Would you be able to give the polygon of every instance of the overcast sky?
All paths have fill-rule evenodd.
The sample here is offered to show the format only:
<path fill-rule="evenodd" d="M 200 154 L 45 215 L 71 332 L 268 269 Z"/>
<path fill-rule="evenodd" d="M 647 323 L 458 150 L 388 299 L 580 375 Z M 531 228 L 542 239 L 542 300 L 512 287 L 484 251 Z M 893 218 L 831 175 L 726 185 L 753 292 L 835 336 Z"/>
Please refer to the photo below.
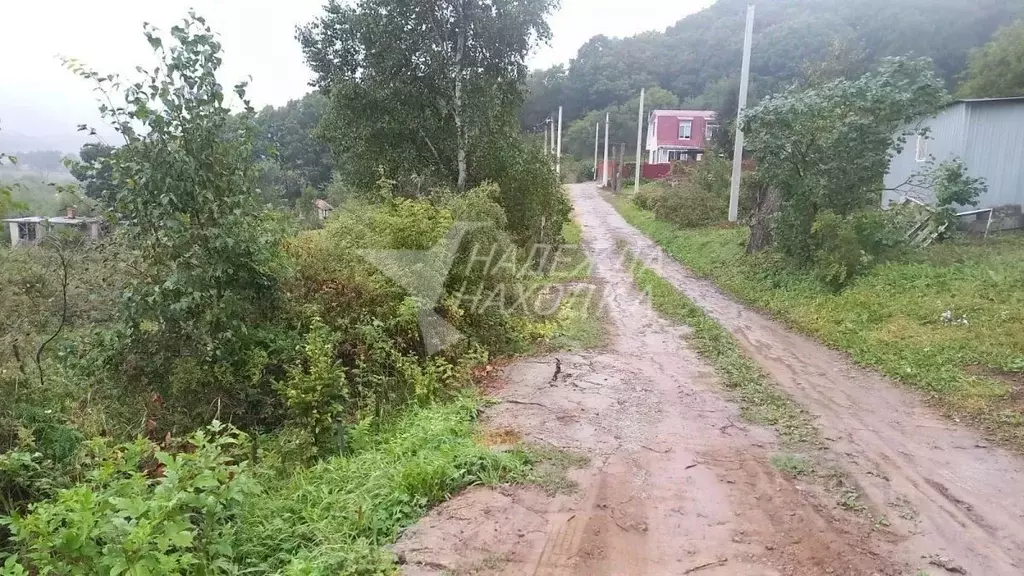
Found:
<path fill-rule="evenodd" d="M 0 140 L 16 135 L 44 147 L 76 148 L 83 138 L 74 133 L 78 123 L 99 124 L 90 85 L 64 69 L 56 56 L 61 55 L 78 58 L 99 72 L 130 74 L 136 65 L 148 62 L 150 50 L 141 33 L 142 22 L 149 21 L 165 31 L 194 7 L 222 37 L 225 61 L 221 79 L 228 86 L 251 75 L 250 96 L 255 106 L 280 105 L 307 92 L 310 75 L 294 37 L 294 26 L 308 22 L 318 14 L 325 0 L 0 0 Z M 554 37 L 550 46 L 542 46 L 530 60 L 535 68 L 568 61 L 585 41 L 597 34 L 629 36 L 645 30 L 663 29 L 685 16 L 711 4 L 713 0 L 562 0 L 562 7 L 550 20 Z"/>

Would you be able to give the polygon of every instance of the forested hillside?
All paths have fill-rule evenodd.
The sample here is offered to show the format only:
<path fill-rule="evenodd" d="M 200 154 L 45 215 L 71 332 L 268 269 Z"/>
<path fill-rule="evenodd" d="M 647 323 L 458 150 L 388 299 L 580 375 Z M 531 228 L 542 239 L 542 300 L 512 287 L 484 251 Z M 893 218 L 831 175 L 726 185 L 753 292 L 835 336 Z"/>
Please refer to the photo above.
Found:
<path fill-rule="evenodd" d="M 1023 12 L 1021 0 L 902 0 L 766 0 L 757 3 L 752 54 L 751 97 L 756 99 L 806 75 L 808 65 L 827 60 L 858 74 L 880 57 L 912 54 L 932 59 L 938 73 L 952 89 L 964 69 L 971 49 L 986 43 L 997 29 L 1010 23 Z M 531 94 L 520 116 L 524 129 L 534 129 L 561 103 L 570 122 L 590 112 L 621 104 L 637 96 L 642 87 L 658 86 L 676 95 L 684 106 L 718 109 L 734 94 L 740 67 L 746 0 L 720 0 L 713 5 L 670 26 L 663 33 L 651 32 L 620 40 L 597 35 L 582 46 L 569 65 L 534 71 L 528 80 Z"/>

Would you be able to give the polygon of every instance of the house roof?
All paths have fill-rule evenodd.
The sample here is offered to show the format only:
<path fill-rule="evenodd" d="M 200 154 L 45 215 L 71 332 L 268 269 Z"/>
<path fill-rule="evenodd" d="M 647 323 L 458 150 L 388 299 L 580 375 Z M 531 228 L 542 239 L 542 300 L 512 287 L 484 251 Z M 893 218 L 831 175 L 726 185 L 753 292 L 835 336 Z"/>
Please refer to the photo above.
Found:
<path fill-rule="evenodd" d="M 16 218 L 4 219 L 3 222 L 16 223 L 41 223 L 47 219 L 43 217 L 33 216 L 31 217 L 20 217 Z"/>
<path fill-rule="evenodd" d="M 15 218 L 5 219 L 2 222 L 15 223 L 40 223 L 47 222 L 53 224 L 74 224 L 91 223 L 101 221 L 101 219 L 93 217 L 80 218 L 52 217 L 31 216 Z"/>
<path fill-rule="evenodd" d="M 710 118 L 716 115 L 715 111 L 705 110 L 653 110 L 651 113 L 652 116 L 678 116 L 699 117 Z"/>
<path fill-rule="evenodd" d="M 333 210 L 333 206 L 332 206 L 323 199 L 317 199 L 314 203 L 316 207 L 321 210 Z"/>
<path fill-rule="evenodd" d="M 55 217 L 50 217 L 46 219 L 53 224 L 72 224 L 91 223 L 100 221 L 102 219 L 93 217 L 79 218 Z"/>
<path fill-rule="evenodd" d="M 983 98 L 967 99 L 959 99 L 954 101 L 953 103 L 982 103 L 989 102 L 1024 101 L 1024 96 L 1018 96 L 1014 97 Z"/>

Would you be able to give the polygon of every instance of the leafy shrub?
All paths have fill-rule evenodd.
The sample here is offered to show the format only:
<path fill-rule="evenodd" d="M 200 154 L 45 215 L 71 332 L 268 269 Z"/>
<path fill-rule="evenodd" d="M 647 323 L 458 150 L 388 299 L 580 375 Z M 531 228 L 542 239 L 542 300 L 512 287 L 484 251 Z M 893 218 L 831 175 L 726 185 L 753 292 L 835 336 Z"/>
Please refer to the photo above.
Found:
<path fill-rule="evenodd" d="M 871 210 L 844 217 L 829 211 L 818 213 L 812 232 L 812 241 L 815 269 L 820 280 L 834 290 L 838 290 L 848 285 L 852 280 L 868 271 L 874 266 L 895 256 L 905 244 L 906 225 L 898 212 L 889 213 L 878 210 Z"/>
<path fill-rule="evenodd" d="M 819 212 L 830 211 L 843 217 L 879 205 L 883 178 L 892 157 L 903 149 L 908 137 L 916 133 L 915 124 L 918 118 L 929 116 L 946 102 L 947 96 L 941 80 L 935 76 L 930 61 L 894 58 L 882 60 L 878 69 L 854 80 L 839 79 L 810 86 L 796 86 L 763 100 L 744 114 L 741 123 L 763 182 L 779 194 L 781 202 L 773 240 L 781 252 L 799 266 L 810 264 L 815 257 L 814 228 L 831 228 L 834 222 L 828 217 L 819 225 L 817 221 Z M 834 262 L 836 279 L 844 275 L 839 270 L 848 267 Z M 851 249 L 842 261 L 850 264 L 855 250 Z"/>
<path fill-rule="evenodd" d="M 656 211 L 659 204 L 665 194 L 667 188 L 663 183 L 649 182 L 642 184 L 633 198 L 634 203 L 639 207 L 645 210 L 652 211 Z"/>
<path fill-rule="evenodd" d="M 315 450 L 321 455 L 335 453 L 339 447 L 338 427 L 344 410 L 347 396 L 345 373 L 336 364 L 336 337 L 319 318 L 314 317 L 302 349 L 303 361 L 289 368 L 287 378 L 276 386 L 289 410 L 290 424 L 307 432 L 314 442 Z"/>
<path fill-rule="evenodd" d="M 231 526 L 241 500 L 254 489 L 246 464 L 237 462 L 235 454 L 246 450 L 246 436 L 215 422 L 208 430 L 196 432 L 190 439 L 187 450 L 171 454 L 145 440 L 113 447 L 101 440 L 92 441 L 92 471 L 82 484 L 60 491 L 53 500 L 35 504 L 26 515 L 15 513 L 4 521 L 11 527 L 14 555 L 22 569 L 34 573 L 93 574 L 218 574 L 234 572 L 234 536 Z M 12 561 L 4 569 L 13 570 Z"/>
<path fill-rule="evenodd" d="M 726 220 L 728 215 L 729 193 L 731 174 L 729 162 L 715 155 L 708 155 L 701 161 L 687 165 L 683 168 L 672 167 L 679 175 L 677 179 L 669 180 L 659 195 L 653 195 L 649 198 L 653 203 L 652 209 L 657 217 L 685 228 L 713 225 Z"/>
<path fill-rule="evenodd" d="M 983 178 L 972 177 L 968 175 L 966 166 L 960 158 L 954 158 L 937 165 L 931 175 L 932 181 L 932 186 L 936 199 L 937 211 L 933 217 L 938 229 L 945 230 L 942 236 L 948 236 L 954 229 L 957 222 L 957 208 L 964 206 L 977 206 L 979 197 L 987 191 L 987 186 Z"/>

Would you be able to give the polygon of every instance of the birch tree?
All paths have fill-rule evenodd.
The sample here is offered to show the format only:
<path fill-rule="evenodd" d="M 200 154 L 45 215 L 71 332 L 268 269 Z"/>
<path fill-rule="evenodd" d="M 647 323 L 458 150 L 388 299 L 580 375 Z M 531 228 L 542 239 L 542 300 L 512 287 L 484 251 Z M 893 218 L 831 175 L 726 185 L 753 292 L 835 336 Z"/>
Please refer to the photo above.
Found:
<path fill-rule="evenodd" d="M 516 111 L 524 100 L 523 87 L 528 71 L 526 59 L 533 45 L 551 37 L 545 18 L 558 0 L 358 0 L 349 6 L 330 0 L 323 15 L 297 31 L 307 62 L 315 73 L 314 85 L 331 93 L 331 102 L 319 134 L 332 148 L 339 168 L 356 186 L 370 185 L 381 177 L 413 174 L 442 183 L 453 182 L 462 191 L 479 179 L 473 174 L 474 149 L 495 144 L 518 128 Z"/>

